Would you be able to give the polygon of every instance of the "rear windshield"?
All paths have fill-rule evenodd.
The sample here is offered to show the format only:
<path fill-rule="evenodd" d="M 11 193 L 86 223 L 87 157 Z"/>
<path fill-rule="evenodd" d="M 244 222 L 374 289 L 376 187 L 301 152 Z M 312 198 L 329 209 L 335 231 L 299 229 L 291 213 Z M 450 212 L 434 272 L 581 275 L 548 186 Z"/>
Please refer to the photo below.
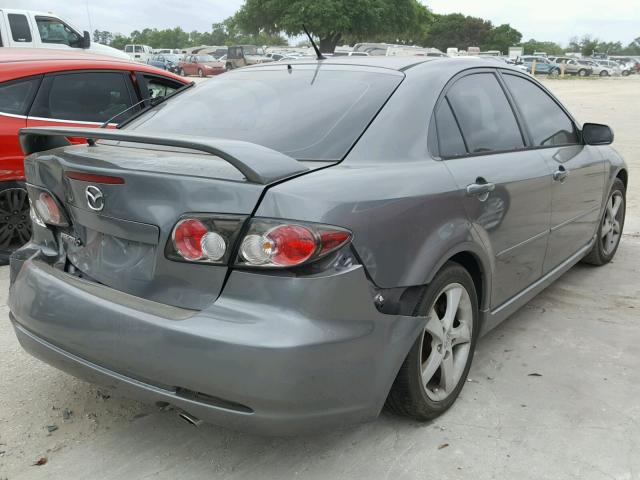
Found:
<path fill-rule="evenodd" d="M 401 74 L 336 68 L 294 65 L 290 71 L 285 64 L 279 69 L 264 68 L 223 74 L 183 93 L 150 111 L 132 122 L 128 128 L 151 133 L 173 133 L 248 141 L 276 150 L 299 160 L 341 160 L 346 154 L 403 78 Z"/>

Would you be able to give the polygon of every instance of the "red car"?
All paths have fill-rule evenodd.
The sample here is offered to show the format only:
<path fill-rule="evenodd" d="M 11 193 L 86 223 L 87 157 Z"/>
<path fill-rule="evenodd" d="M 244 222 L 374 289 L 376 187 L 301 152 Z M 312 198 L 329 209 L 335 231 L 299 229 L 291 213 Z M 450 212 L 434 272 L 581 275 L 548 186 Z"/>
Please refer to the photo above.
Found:
<path fill-rule="evenodd" d="M 187 55 L 183 60 L 179 62 L 179 72 L 182 76 L 193 75 L 197 75 L 200 77 L 205 77 L 211 75 L 217 75 L 225 72 L 226 68 L 225 63 L 216 59 L 216 58 L 211 55 L 203 54 L 195 54 L 193 55 Z"/>
<path fill-rule="evenodd" d="M 11 252 L 29 240 L 31 229 L 28 198 L 24 185 L 23 154 L 18 141 L 18 132 L 20 128 L 36 126 L 99 126 L 119 113 L 143 100 L 167 95 L 189 82 L 181 77 L 148 65 L 96 55 L 56 50 L 8 48 L 0 50 L 0 260 L 6 260 Z M 112 128 L 144 107 L 146 102 L 115 118 L 108 125 Z"/>

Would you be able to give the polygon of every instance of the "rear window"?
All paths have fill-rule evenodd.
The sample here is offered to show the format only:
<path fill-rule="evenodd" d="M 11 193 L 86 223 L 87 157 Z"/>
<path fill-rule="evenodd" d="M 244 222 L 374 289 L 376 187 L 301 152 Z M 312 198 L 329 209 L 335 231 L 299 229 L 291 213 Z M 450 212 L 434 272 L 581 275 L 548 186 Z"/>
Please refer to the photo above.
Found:
<path fill-rule="evenodd" d="M 183 134 L 248 141 L 273 149 L 300 160 L 339 160 L 343 158 L 402 79 L 400 74 L 352 70 L 324 67 L 294 66 L 291 71 L 285 65 L 280 69 L 261 69 L 228 73 L 192 88 L 132 122 L 131 128 L 141 131 L 172 134 Z"/>

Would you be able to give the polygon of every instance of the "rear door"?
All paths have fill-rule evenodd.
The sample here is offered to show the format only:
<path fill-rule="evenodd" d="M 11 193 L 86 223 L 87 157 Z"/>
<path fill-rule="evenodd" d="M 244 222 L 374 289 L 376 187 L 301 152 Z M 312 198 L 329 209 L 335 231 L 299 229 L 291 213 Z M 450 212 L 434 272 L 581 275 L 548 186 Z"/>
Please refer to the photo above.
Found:
<path fill-rule="evenodd" d="M 529 151 L 511 104 L 495 71 L 487 69 L 459 76 L 446 90 L 446 96 L 439 101 L 435 116 L 440 155 L 460 188 L 467 215 L 493 257 L 494 269 L 492 279 L 491 308 L 496 308 L 540 278 L 547 244 L 551 206 L 551 176 L 545 160 L 535 151 Z"/>
<path fill-rule="evenodd" d="M 579 137 L 578 129 L 570 116 L 551 95 L 529 79 L 516 73 L 504 73 L 503 78 L 513 97 L 527 129 L 532 145 L 549 166 L 552 173 L 552 209 L 549 244 L 543 268 L 545 273 L 551 270 L 586 246 L 590 241 L 595 233 L 599 221 L 605 182 L 605 163 L 596 147 L 583 145 Z"/>
<path fill-rule="evenodd" d="M 46 75 L 36 98 L 30 111 L 27 123 L 29 127 L 44 126 L 98 126 L 133 105 L 137 100 L 128 72 L 118 71 L 74 71 Z M 131 111 L 116 118 L 109 126 L 113 126 L 125 120 L 135 112 Z"/>

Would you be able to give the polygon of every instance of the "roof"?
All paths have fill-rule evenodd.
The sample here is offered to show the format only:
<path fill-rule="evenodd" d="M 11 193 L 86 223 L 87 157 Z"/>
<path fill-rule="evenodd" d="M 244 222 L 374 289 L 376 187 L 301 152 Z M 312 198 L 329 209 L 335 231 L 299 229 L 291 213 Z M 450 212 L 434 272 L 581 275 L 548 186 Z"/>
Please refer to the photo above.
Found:
<path fill-rule="evenodd" d="M 4 48 L 0 50 L 0 63 L 26 61 L 41 61 L 64 60 L 84 60 L 91 59 L 99 61 L 130 63 L 123 59 L 122 60 L 115 57 L 65 49 L 26 48 Z"/>
<path fill-rule="evenodd" d="M 452 57 L 410 56 L 339 56 L 337 57 L 330 57 L 320 61 L 314 58 L 301 58 L 301 59 L 277 63 L 296 64 L 310 64 L 314 65 L 321 62 L 324 65 L 348 65 L 356 67 L 375 67 L 389 69 L 399 71 L 405 71 L 415 66 L 428 63 L 435 62 L 439 64 L 446 62 L 459 65 L 461 63 L 467 65 L 472 62 L 476 66 L 495 66 L 494 64 L 480 57 L 473 56 L 469 57 Z M 270 62 L 246 67 L 242 69 L 267 67 L 275 63 Z"/>
<path fill-rule="evenodd" d="M 172 78 L 183 83 L 189 83 L 185 79 L 171 73 L 146 64 L 123 60 L 113 57 L 102 55 L 58 49 L 20 48 L 0 48 L 0 82 L 37 74 L 74 70 L 100 69 L 131 70 L 162 74 L 164 76 Z"/>

